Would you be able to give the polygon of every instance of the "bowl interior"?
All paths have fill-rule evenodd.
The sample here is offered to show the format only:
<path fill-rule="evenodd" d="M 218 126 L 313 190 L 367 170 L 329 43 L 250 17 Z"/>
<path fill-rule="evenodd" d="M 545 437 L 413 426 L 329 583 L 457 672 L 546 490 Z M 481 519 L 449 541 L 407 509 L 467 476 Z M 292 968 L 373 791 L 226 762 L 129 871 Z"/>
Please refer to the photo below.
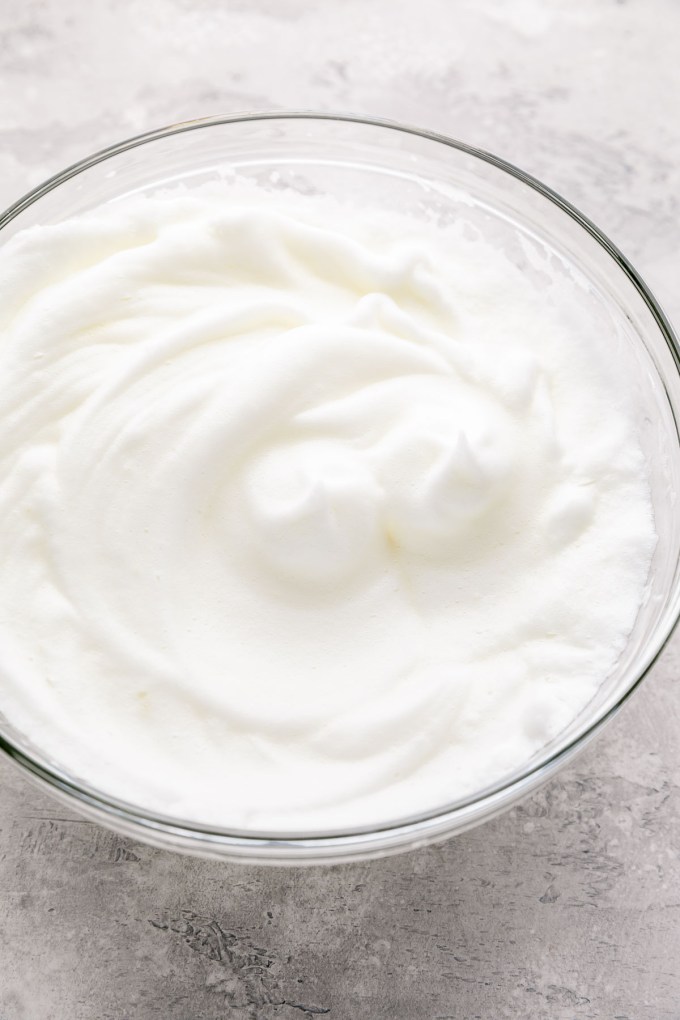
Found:
<path fill-rule="evenodd" d="M 644 600 L 631 636 L 615 670 L 572 724 L 522 768 L 471 799 L 477 804 L 515 786 L 524 793 L 521 783 L 578 742 L 619 704 L 649 667 L 667 639 L 680 610 L 680 522 L 674 507 L 680 485 L 680 446 L 677 423 L 680 412 L 680 385 L 677 356 L 667 322 L 635 273 L 604 237 L 565 203 L 511 167 L 455 143 L 392 126 L 330 118 L 275 116 L 191 123 L 124 143 L 69 169 L 16 204 L 1 220 L 0 244 L 25 227 L 56 222 L 132 195 L 174 188 L 219 187 L 235 177 L 252 180 L 265 189 L 302 194 L 331 194 L 339 201 L 385 209 L 442 224 L 461 220 L 502 249 L 510 260 L 535 281 L 539 292 L 560 311 L 573 330 L 587 330 L 597 358 L 622 385 L 635 415 L 647 463 L 658 539 Z M 2 722 L 4 745 L 66 783 L 66 789 L 107 805 L 107 797 L 89 789 L 84 778 L 68 776 L 13 730 L 10 720 Z M 443 805 L 450 833 L 469 819 L 470 797 L 463 802 Z M 118 806 L 118 825 L 128 810 L 144 817 L 143 806 Z M 290 834 L 247 834 L 275 843 Z M 165 825 L 183 825 L 182 820 L 158 819 L 159 833 Z M 393 820 L 395 828 L 417 822 L 414 818 Z M 200 826 L 190 825 L 196 844 L 202 840 Z M 328 832 L 305 836 L 327 838 Z"/>

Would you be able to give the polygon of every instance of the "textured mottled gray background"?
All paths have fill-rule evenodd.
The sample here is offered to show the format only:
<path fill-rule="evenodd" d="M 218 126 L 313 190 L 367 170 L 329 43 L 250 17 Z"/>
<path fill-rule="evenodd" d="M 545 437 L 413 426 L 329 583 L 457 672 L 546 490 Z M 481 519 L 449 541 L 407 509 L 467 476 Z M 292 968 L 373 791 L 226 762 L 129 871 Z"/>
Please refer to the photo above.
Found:
<path fill-rule="evenodd" d="M 677 640 L 638 695 L 592 748 L 557 780 L 505 817 L 439 847 L 380 862 L 313 871 L 267 871 L 200 862 L 126 842 L 76 816 L 39 794 L 3 762 L 0 771 L 0 1020 L 273 1020 L 313 1020 L 475 1020 L 678 1020 L 680 1016 L 680 763 L 678 711 L 680 644 Z M 0 0 L 0 203 L 5 204 L 55 170 L 99 147 L 146 128 L 196 116 L 275 106 L 341 109 L 405 120 L 463 138 L 516 162 L 560 190 L 600 224 L 636 262 L 676 322 L 680 322 L 680 60 L 680 4 L 673 0 L 238 0 Z"/>

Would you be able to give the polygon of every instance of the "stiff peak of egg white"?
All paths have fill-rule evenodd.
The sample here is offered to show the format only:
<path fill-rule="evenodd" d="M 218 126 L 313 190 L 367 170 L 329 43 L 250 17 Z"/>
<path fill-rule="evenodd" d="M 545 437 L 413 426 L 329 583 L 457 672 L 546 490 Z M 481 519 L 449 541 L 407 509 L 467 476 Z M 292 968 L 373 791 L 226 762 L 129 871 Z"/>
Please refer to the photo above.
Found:
<path fill-rule="evenodd" d="M 303 829 L 377 822 L 435 806 L 482 786 L 524 761 L 573 717 L 612 668 L 636 617 L 654 543 L 649 496 L 632 421 L 612 406 L 611 388 L 589 353 L 590 336 L 575 336 L 501 254 L 459 232 L 311 201 L 248 193 L 245 202 L 227 188 L 223 196 L 166 196 L 103 208 L 84 218 L 24 232 L 7 244 L 0 257 L 0 521 L 7 551 L 0 586 L 0 709 L 58 763 L 107 792 L 156 810 L 225 825 Z"/>

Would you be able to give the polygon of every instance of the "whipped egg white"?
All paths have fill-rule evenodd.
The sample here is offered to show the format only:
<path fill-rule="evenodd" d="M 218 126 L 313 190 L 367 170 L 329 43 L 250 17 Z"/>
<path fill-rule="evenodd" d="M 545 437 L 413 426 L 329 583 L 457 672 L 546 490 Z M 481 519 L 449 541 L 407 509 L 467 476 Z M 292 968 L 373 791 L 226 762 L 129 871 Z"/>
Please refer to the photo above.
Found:
<path fill-rule="evenodd" d="M 4 548 L 0 585 L 0 712 L 61 767 L 107 793 L 152 810 L 224 826 L 299 830 L 375 824 L 436 807 L 491 783 L 525 762 L 575 717 L 615 666 L 640 606 L 655 540 L 649 490 L 634 420 L 595 353 L 592 336 L 573 329 L 541 290 L 481 236 L 389 215 L 225 186 L 224 194 L 178 193 L 114 203 L 74 220 L 22 231 L 0 250 L 0 525 Z"/>

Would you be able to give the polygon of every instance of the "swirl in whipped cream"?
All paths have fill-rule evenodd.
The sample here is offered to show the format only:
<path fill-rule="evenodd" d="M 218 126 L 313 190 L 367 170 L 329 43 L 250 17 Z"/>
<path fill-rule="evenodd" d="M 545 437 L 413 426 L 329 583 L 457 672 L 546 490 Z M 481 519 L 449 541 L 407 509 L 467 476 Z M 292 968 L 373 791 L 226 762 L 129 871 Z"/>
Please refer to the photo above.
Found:
<path fill-rule="evenodd" d="M 445 803 L 524 762 L 575 715 L 612 668 L 636 617 L 655 541 L 649 495 L 634 429 L 589 349 L 590 337 L 573 336 L 537 292 L 500 253 L 453 231 L 266 194 L 240 202 L 226 189 L 224 196 L 160 197 L 106 207 L 78 220 L 25 231 L 4 247 L 1 258 L 0 517 L 7 552 L 0 587 L 0 709 L 61 765 L 110 793 L 149 808 L 224 825 L 300 828 L 372 823 Z"/>

